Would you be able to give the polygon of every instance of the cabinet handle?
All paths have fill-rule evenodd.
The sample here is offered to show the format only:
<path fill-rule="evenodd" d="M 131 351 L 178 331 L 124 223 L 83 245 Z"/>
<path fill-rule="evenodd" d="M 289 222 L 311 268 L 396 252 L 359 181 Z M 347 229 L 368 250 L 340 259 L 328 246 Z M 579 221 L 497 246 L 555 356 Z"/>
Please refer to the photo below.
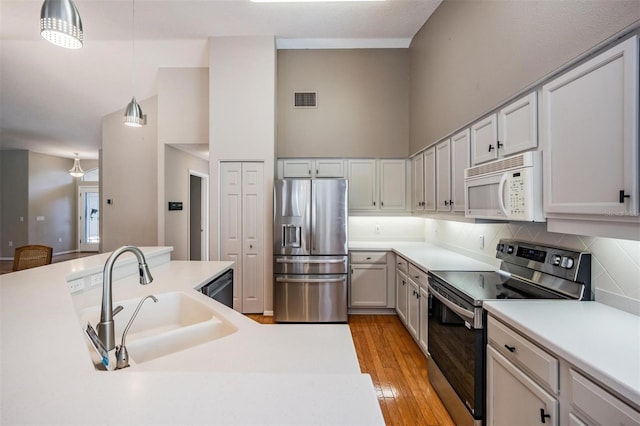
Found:
<path fill-rule="evenodd" d="M 502 147 L 504 146 L 498 139 L 497 144 L 497 148 L 498 150 Z"/>
<path fill-rule="evenodd" d="M 308 174 L 311 175 L 311 169 L 308 169 Z"/>
<path fill-rule="evenodd" d="M 366 260 L 371 260 L 371 257 L 367 257 Z"/>
<path fill-rule="evenodd" d="M 316 175 L 320 174 L 318 173 L 318 169 L 316 169 Z"/>
<path fill-rule="evenodd" d="M 449 200 L 449 205 L 452 206 L 453 206 L 454 203 L 453 200 Z"/>
<path fill-rule="evenodd" d="M 491 152 L 494 148 L 492 144 L 489 144 L 488 151 L 489 152 Z"/>
<path fill-rule="evenodd" d="M 384 205 L 382 200 L 381 203 L 381 207 Z"/>
<path fill-rule="evenodd" d="M 545 410 L 546 409 L 542 408 L 540 410 L 540 419 L 541 423 L 546 423 L 545 419 L 548 418 L 552 417 L 551 416 L 550 414 L 545 414 Z"/>
<path fill-rule="evenodd" d="M 619 193 L 619 201 L 620 203 L 624 203 L 624 198 L 630 198 L 630 195 L 625 195 L 625 191 L 624 190 L 620 190 Z"/>
<path fill-rule="evenodd" d="M 444 203 L 445 206 L 448 206 L 449 204 L 448 200 L 445 200 Z"/>
<path fill-rule="evenodd" d="M 510 346 L 506 344 L 504 345 L 506 349 L 513 353 L 514 351 L 515 353 L 516 347 L 514 346 Z"/>
<path fill-rule="evenodd" d="M 376 202 L 374 200 L 373 202 L 373 206 L 376 206 Z"/>

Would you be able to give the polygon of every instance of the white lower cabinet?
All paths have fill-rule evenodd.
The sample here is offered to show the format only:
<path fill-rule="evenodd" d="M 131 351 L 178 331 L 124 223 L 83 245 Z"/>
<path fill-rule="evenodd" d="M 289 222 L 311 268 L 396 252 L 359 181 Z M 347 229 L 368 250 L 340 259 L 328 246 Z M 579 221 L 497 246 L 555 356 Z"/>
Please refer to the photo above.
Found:
<path fill-rule="evenodd" d="M 349 288 L 349 308 L 395 308 L 395 295 L 393 267 L 393 253 L 381 252 L 377 251 L 373 252 L 368 252 L 352 251 L 350 254 L 351 272 Z"/>
<path fill-rule="evenodd" d="M 419 346 L 426 356 L 428 352 L 428 293 L 426 288 L 420 286 L 419 297 L 419 325 L 418 342 Z"/>
<path fill-rule="evenodd" d="M 542 423 L 553 425 L 559 425 L 558 410 L 558 400 L 540 386 L 522 370 L 517 367 L 494 349 L 491 345 L 487 347 L 487 425 L 497 426 L 501 425 L 508 426 L 519 425 L 523 426 L 530 425 L 537 425 Z"/>
<path fill-rule="evenodd" d="M 401 321 L 406 324 L 407 320 L 407 297 L 409 284 L 408 283 L 408 279 L 405 273 L 401 269 L 397 268 L 396 271 L 396 312 Z"/>
<path fill-rule="evenodd" d="M 406 325 L 409 331 L 413 338 L 417 341 L 418 340 L 419 326 L 419 299 L 420 295 L 419 291 L 420 289 L 417 283 L 416 283 L 409 277 L 408 284 L 408 291 L 407 298 L 408 296 L 407 307 L 407 320 Z"/>
<path fill-rule="evenodd" d="M 515 425 L 523 426 L 545 424 L 545 425 L 596 426 L 622 425 L 629 426 L 640 426 L 640 412 L 628 405 L 599 383 L 577 371 L 572 364 L 556 355 L 539 343 L 513 329 L 504 323 L 489 315 L 487 323 L 487 359 L 486 372 L 487 376 L 486 401 L 487 426 L 502 425 L 508 426 Z"/>

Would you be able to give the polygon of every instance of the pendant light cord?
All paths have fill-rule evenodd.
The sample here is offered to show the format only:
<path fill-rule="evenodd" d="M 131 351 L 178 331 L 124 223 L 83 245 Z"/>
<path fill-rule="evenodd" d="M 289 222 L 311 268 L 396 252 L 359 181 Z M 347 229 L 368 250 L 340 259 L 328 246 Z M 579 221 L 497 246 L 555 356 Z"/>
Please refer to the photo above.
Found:
<path fill-rule="evenodd" d="M 132 93 L 135 98 L 136 73 L 136 69 L 135 46 L 135 0 L 133 0 L 132 3 L 132 62 L 133 66 L 132 79 Z"/>

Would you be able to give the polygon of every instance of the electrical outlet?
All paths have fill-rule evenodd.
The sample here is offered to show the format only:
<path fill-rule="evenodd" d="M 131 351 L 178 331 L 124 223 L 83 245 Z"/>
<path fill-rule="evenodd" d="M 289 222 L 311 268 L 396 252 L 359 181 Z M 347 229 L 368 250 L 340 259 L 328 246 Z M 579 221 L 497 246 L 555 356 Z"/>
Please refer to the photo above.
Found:
<path fill-rule="evenodd" d="M 74 293 L 77 292 L 82 291 L 84 287 L 82 278 L 78 280 L 75 280 L 68 283 L 70 293 Z"/>
<path fill-rule="evenodd" d="M 483 249 L 484 247 L 484 237 L 485 236 L 481 235 L 479 237 L 479 249 Z"/>
<path fill-rule="evenodd" d="M 9 241 L 8 245 L 10 246 L 8 247 L 13 247 L 13 241 Z"/>
<path fill-rule="evenodd" d="M 91 287 L 95 287 L 101 285 L 102 285 L 102 273 L 98 274 L 95 274 L 90 277 L 90 285 Z"/>
<path fill-rule="evenodd" d="M 381 225 L 377 224 L 375 226 L 375 232 L 376 234 L 380 234 L 380 226 Z"/>
<path fill-rule="evenodd" d="M 62 237 L 59 237 L 58 240 L 58 242 L 62 242 Z"/>

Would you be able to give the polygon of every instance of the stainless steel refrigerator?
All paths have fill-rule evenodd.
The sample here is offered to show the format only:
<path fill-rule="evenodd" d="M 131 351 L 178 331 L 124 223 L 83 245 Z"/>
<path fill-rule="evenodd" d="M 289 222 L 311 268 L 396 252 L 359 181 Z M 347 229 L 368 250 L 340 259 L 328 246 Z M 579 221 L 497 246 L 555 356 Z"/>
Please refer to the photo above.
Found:
<path fill-rule="evenodd" d="M 347 322 L 348 226 L 348 182 L 344 179 L 283 179 L 275 181 L 274 192 L 274 317 L 277 322 Z"/>

